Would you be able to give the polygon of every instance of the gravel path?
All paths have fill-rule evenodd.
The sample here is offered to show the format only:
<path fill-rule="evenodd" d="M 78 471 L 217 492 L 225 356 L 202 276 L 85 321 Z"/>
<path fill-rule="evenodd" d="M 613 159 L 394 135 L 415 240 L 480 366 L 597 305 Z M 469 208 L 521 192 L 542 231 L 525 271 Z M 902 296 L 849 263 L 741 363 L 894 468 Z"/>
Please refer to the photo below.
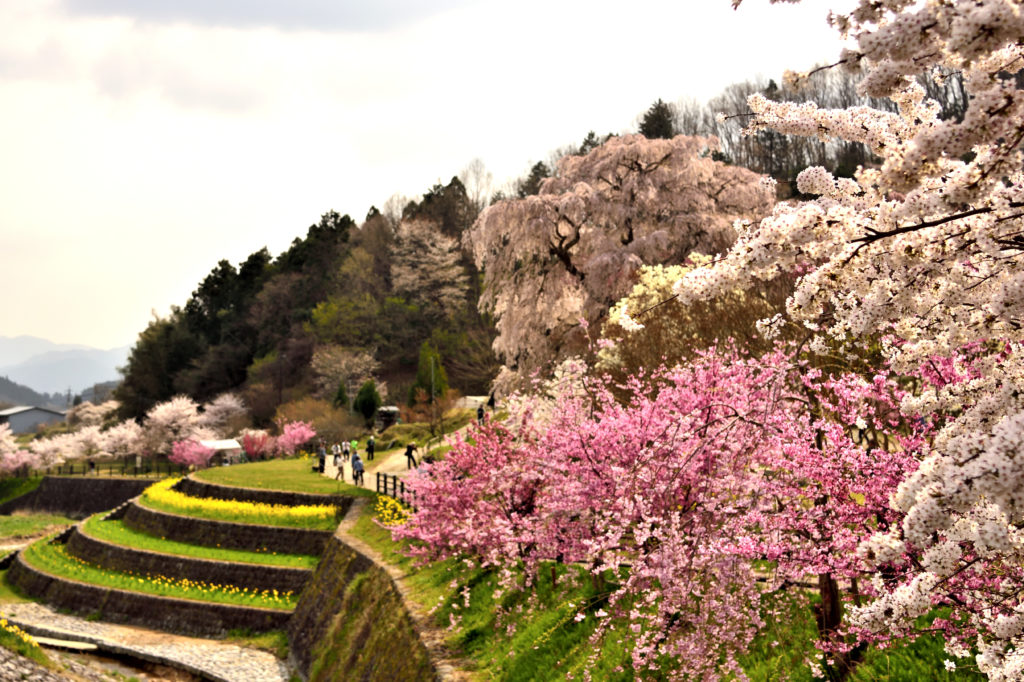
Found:
<path fill-rule="evenodd" d="M 56 663 L 65 667 L 66 674 L 46 668 L 5 648 L 0 647 L 0 680 L 21 680 L 27 682 L 66 682 L 70 679 L 83 680 L 89 682 L 111 682 L 116 679 L 68 659 L 62 659 L 54 660 L 55 656 L 49 656 Z"/>
<path fill-rule="evenodd" d="M 19 603 L 2 606 L 4 617 L 33 635 L 95 644 L 103 651 L 129 655 L 153 662 L 187 670 L 208 679 L 220 682 L 287 682 L 290 676 L 287 666 L 270 653 L 219 641 L 186 637 L 155 631 L 83 619 L 58 613 L 45 605 L 34 603 Z M 0 679 L 21 679 L 17 676 Z M 52 678 L 39 677 L 47 682 Z M 0 672 L 4 670 L 0 662 Z"/>

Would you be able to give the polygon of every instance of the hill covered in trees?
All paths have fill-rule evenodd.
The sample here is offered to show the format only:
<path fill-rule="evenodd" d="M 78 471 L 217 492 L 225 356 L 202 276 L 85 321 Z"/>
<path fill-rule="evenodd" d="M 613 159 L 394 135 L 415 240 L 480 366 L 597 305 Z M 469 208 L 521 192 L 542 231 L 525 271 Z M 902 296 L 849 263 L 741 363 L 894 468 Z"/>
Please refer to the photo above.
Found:
<path fill-rule="evenodd" d="M 565 330 L 539 324 L 527 309 L 550 313 L 567 281 L 603 306 L 584 306 L 590 314 L 609 305 L 638 274 L 636 265 L 680 260 L 698 242 L 703 225 L 680 224 L 679 209 L 663 198 L 679 189 L 643 170 L 632 173 L 625 158 L 602 150 L 617 136 L 588 132 L 579 144 L 565 145 L 529 167 L 523 176 L 497 189 L 479 159 L 445 185 L 435 184 L 416 201 L 392 196 L 381 211 L 372 207 L 361 223 L 330 210 L 277 257 L 262 248 L 238 264 L 218 262 L 183 305 L 149 324 L 136 341 L 116 393 L 123 417 L 140 417 L 155 404 L 181 393 L 203 402 L 229 390 L 241 390 L 257 422 L 271 420 L 279 405 L 307 396 L 333 401 L 350 400 L 367 378 L 375 379 L 396 403 L 409 397 L 424 343 L 439 355 L 452 387 L 466 394 L 488 393 L 500 365 L 491 345 L 498 336 L 501 360 L 514 369 L 538 367 L 518 356 L 524 352 L 549 360 L 551 352 L 507 345 L 511 334 L 543 335 L 549 347 L 579 348 L 579 339 L 564 345 Z M 859 164 L 871 164 L 872 155 L 861 142 L 825 142 L 789 137 L 769 131 L 740 136 L 748 94 L 798 102 L 810 99 L 836 107 L 859 105 L 891 110 L 892 101 L 857 96 L 854 76 L 827 69 L 797 88 L 771 81 L 734 83 L 703 105 L 687 99 L 670 105 L 659 99 L 637 118 L 636 129 L 652 140 L 683 134 L 716 139 L 689 143 L 691 162 L 722 175 L 730 165 L 773 176 L 785 196 L 797 171 L 815 163 L 846 176 Z M 539 230 L 558 235 L 571 208 L 566 206 L 577 180 L 593 183 L 595 195 L 579 198 L 603 229 L 620 219 L 642 221 L 646 236 L 624 250 L 615 248 L 616 234 L 593 247 L 584 241 L 538 242 L 528 249 L 525 237 Z M 525 258 L 498 258 L 509 245 L 491 226 L 488 241 L 463 239 L 485 208 L 542 194 L 520 217 L 499 209 L 491 212 L 491 223 L 501 222 L 510 235 L 517 220 L 525 221 L 516 245 Z M 955 73 L 941 82 L 929 81 L 929 94 L 941 101 L 944 116 L 963 116 L 962 83 Z M 601 215 L 602 193 L 629 204 L 634 181 L 652 193 L 637 216 Z M 708 225 L 747 212 L 710 203 L 695 212 Z M 621 163 L 610 187 L 601 187 L 602 163 Z M 732 237 L 721 237 L 697 250 L 714 253 L 730 245 Z M 574 325 L 579 310 L 570 305 L 554 326 Z M 602 284 L 617 266 L 623 275 L 611 291 Z M 477 263 L 492 270 L 500 266 L 512 280 L 478 270 Z M 505 300 L 501 288 L 514 280 L 515 301 Z M 513 329 L 518 311 L 532 326 Z M 656 158 L 641 164 L 665 176 Z M 532 303 L 521 297 L 533 285 L 539 294 Z M 573 157 L 591 159 L 567 164 L 561 160 Z"/>
<path fill-rule="evenodd" d="M 398 216 L 386 216 L 373 207 L 361 224 L 330 210 L 276 258 L 262 248 L 236 266 L 223 259 L 209 272 L 184 305 L 148 325 L 133 348 L 116 395 L 124 417 L 139 417 L 158 402 L 180 393 L 202 401 L 229 390 L 241 389 L 256 421 L 270 420 L 280 404 L 309 395 L 330 400 L 342 395 L 353 396 L 368 376 L 391 385 L 393 399 L 402 400 L 414 376 L 421 345 L 427 341 L 441 353 L 453 385 L 466 392 L 484 392 L 497 367 L 490 350 L 494 326 L 476 311 L 479 274 L 460 249 L 459 237 L 477 215 L 461 181 L 455 177 L 448 185 L 435 185 L 420 200 L 407 203 Z"/>

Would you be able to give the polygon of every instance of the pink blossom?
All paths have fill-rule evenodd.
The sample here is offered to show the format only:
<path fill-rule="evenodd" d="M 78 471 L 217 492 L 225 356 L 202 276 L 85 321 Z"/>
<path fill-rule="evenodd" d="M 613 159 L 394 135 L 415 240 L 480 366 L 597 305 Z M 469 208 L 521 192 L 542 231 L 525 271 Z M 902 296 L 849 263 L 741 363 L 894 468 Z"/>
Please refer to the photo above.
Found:
<path fill-rule="evenodd" d="M 172 446 L 172 452 L 169 456 L 169 460 L 180 465 L 201 468 L 207 466 L 216 451 L 204 445 L 198 441 L 192 439 L 174 442 Z"/>

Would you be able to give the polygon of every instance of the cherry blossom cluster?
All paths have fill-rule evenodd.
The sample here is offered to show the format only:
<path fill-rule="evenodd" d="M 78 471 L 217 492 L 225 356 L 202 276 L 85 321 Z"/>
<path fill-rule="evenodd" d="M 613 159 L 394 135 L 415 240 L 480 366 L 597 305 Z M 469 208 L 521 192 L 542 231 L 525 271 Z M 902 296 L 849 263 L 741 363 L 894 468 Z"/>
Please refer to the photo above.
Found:
<path fill-rule="evenodd" d="M 860 0 L 848 14 L 831 16 L 832 24 L 857 43 L 840 58 L 848 67 L 867 70 L 859 89 L 864 95 L 892 98 L 898 111 L 889 114 L 863 107 L 833 110 L 750 97 L 751 131 L 767 129 L 795 135 L 863 142 L 882 160 L 877 168 L 861 168 L 853 178 L 836 178 L 822 168 L 806 169 L 798 178 L 799 189 L 817 199 L 777 205 L 768 218 L 743 227 L 735 247 L 713 265 L 687 273 L 675 287 L 681 301 L 694 301 L 786 272 L 803 272 L 787 304 L 787 318 L 817 331 L 816 347 L 863 344 L 863 339 L 884 337 L 883 350 L 893 370 L 906 375 L 943 357 L 948 366 L 934 368 L 933 378 L 903 400 L 904 413 L 934 413 L 937 428 L 920 467 L 904 481 L 891 502 L 901 521 L 860 548 L 878 567 L 880 599 L 858 610 L 856 622 L 874 632 L 910 631 L 915 617 L 936 604 L 954 605 L 957 616 L 942 623 L 950 652 L 962 656 L 973 650 L 980 668 L 993 679 L 1019 679 L 1024 666 L 1024 642 L 1017 624 L 1024 605 L 1024 556 L 1019 536 L 1024 517 L 1020 490 L 1024 490 L 1024 352 L 1024 155 L 1024 14 L 1020 0 L 926 1 Z M 963 120 L 940 120 L 938 105 L 927 100 L 914 78 L 937 68 L 963 72 L 970 103 Z"/>
<path fill-rule="evenodd" d="M 18 443 L 8 424 L 0 424 L 0 471 L 7 473 L 13 472 L 26 465 L 32 465 L 35 460 L 30 451 L 20 448 Z"/>
<path fill-rule="evenodd" d="M 12 458 L 8 472 L 25 464 L 32 468 L 43 468 L 59 465 L 68 459 L 118 457 L 139 454 L 150 456 L 159 453 L 174 454 L 175 443 L 194 443 L 189 448 L 188 463 L 193 463 L 200 440 L 221 438 L 227 435 L 233 424 L 246 414 L 244 405 L 236 395 L 227 392 L 202 406 L 184 395 L 154 406 L 148 413 L 142 425 L 134 420 L 113 421 L 118 404 L 112 400 L 96 406 L 87 401 L 69 411 L 68 420 L 75 430 L 43 438 L 36 438 L 16 453 L 17 466 Z"/>
<path fill-rule="evenodd" d="M 310 422 L 296 421 L 284 423 L 280 425 L 281 433 L 275 440 L 273 444 L 274 451 L 285 456 L 295 454 L 299 447 L 313 439 L 317 435 Z"/>
<path fill-rule="evenodd" d="M 199 441 L 191 439 L 174 442 L 169 457 L 170 461 L 183 466 L 199 468 L 206 467 L 216 451 Z"/>
<path fill-rule="evenodd" d="M 585 155 L 562 157 L 553 177 L 545 180 L 538 195 L 500 201 L 486 209 L 463 238 L 485 278 L 480 308 L 495 315 L 498 334 L 493 347 L 507 369 L 521 377 L 581 351 L 588 344 L 577 321 L 582 317 L 593 323 L 607 315 L 609 306 L 628 292 L 635 273 L 644 264 L 680 261 L 693 251 L 716 253 L 734 240 L 733 220 L 761 216 L 767 211 L 774 196 L 754 172 L 713 160 L 709 152 L 717 147 L 716 139 L 681 136 L 668 140 L 625 135 L 613 137 Z"/>
<path fill-rule="evenodd" d="M 769 584 L 775 588 L 814 573 L 834 579 L 861 577 L 864 567 L 855 549 L 876 526 L 897 523 L 899 514 L 887 504 L 903 474 L 915 468 L 924 439 L 903 421 L 896 405 L 903 391 L 888 376 L 827 376 L 803 366 L 781 349 L 756 359 L 728 349 L 710 349 L 683 366 L 630 376 L 621 383 L 586 375 L 576 363 L 530 397 L 518 396 L 506 422 L 490 420 L 467 438 L 458 437 L 444 461 L 423 467 L 406 482 L 416 495 L 417 511 L 394 535 L 414 540 L 412 552 L 424 558 L 461 557 L 499 568 L 508 585 L 531 583 L 546 564 L 575 564 L 597 576 L 614 576 L 615 583 L 599 633 L 619 622 L 629 629 L 633 667 L 639 675 L 659 669 L 673 678 L 743 675 L 736 661 L 760 627 L 761 590 L 753 567 L 755 558 L 775 563 Z M 887 449 L 866 436 L 885 432 L 894 439 Z M 823 640 L 842 634 L 835 628 L 821 633 Z"/>

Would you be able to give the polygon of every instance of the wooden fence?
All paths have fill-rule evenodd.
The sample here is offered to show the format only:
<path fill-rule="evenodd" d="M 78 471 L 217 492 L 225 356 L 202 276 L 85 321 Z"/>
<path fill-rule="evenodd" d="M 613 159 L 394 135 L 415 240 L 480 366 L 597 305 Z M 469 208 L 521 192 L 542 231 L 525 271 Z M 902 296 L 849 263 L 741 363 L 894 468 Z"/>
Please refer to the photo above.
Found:
<path fill-rule="evenodd" d="M 415 510 L 414 501 L 415 497 L 412 491 L 407 491 L 403 480 L 396 475 L 376 472 L 376 493 L 387 495 L 400 501 Z"/>
<path fill-rule="evenodd" d="M 133 456 L 130 464 L 128 459 L 106 459 L 91 463 L 83 461 L 63 464 L 43 469 L 29 470 L 24 467 L 15 472 L 17 476 L 25 478 L 32 476 L 89 476 L 151 477 L 156 478 L 187 475 L 189 471 L 188 467 L 165 461 L 143 461 L 141 465 L 135 465 Z"/>

